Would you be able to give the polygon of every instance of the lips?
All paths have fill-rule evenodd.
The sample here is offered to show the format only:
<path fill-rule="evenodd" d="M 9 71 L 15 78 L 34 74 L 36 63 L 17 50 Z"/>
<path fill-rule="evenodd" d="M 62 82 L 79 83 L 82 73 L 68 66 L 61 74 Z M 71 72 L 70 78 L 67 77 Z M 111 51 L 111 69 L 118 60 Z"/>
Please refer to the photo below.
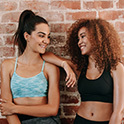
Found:
<path fill-rule="evenodd" d="M 46 48 L 46 45 L 38 45 L 42 48 Z"/>
<path fill-rule="evenodd" d="M 85 44 L 81 44 L 79 47 L 81 49 L 83 49 L 87 46 Z"/>

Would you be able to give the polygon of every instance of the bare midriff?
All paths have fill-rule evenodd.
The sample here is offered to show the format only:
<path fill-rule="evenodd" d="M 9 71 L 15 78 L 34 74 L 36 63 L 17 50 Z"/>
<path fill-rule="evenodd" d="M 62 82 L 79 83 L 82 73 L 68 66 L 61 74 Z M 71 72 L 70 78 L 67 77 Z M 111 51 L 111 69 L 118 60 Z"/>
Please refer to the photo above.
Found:
<path fill-rule="evenodd" d="M 29 105 L 27 106 L 34 105 L 40 105 L 47 104 L 47 97 L 23 97 L 21 98 L 16 98 L 14 99 L 14 103 L 17 105 Z"/>
<path fill-rule="evenodd" d="M 77 112 L 78 115 L 88 120 L 95 121 L 109 121 L 113 111 L 113 105 L 112 103 L 98 102 L 93 101 L 89 101 L 87 102 L 81 102 L 81 104 Z"/>

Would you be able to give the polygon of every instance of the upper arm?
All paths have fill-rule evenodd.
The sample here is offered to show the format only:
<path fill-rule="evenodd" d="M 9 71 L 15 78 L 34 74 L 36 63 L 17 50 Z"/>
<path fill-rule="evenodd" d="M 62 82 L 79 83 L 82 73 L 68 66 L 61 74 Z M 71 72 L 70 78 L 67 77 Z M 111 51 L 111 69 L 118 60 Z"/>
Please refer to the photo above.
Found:
<path fill-rule="evenodd" d="M 48 95 L 48 104 L 50 104 L 56 106 L 57 110 L 59 106 L 60 97 L 59 90 L 59 83 L 60 75 L 59 68 L 51 64 L 48 64 L 48 66 L 46 66 L 48 71 L 47 70 L 49 84 Z"/>
<path fill-rule="evenodd" d="M 7 60 L 6 60 L 2 62 L 1 67 L 1 98 L 4 99 L 11 101 L 12 101 L 12 97 L 10 87 L 10 73 L 11 69 L 10 71 L 10 65 L 11 65 L 9 61 Z"/>
<path fill-rule="evenodd" d="M 113 70 L 112 73 L 114 84 L 114 98 L 113 96 L 114 100 L 114 104 L 112 105 L 114 105 L 114 109 L 115 111 L 119 111 L 123 109 L 124 105 L 124 89 L 123 91 L 124 85 L 124 66 L 120 63 L 119 63 L 116 68 L 116 70 Z"/>
<path fill-rule="evenodd" d="M 1 98 L 5 100 L 13 102 L 12 101 L 12 96 L 10 87 L 10 83 L 12 68 L 12 63 L 8 60 L 6 60 L 2 62 L 1 67 Z M 14 124 L 20 124 L 20 120 L 19 120 L 17 115 L 10 115 L 12 116 L 7 116 L 7 119 L 9 123 L 10 124 L 16 123 Z"/>

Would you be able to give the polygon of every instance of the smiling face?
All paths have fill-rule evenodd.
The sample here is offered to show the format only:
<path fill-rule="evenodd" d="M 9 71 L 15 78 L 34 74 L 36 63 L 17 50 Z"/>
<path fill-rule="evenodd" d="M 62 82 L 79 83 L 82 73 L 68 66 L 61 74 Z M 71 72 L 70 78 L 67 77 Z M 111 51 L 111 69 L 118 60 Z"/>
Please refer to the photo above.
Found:
<path fill-rule="evenodd" d="M 48 25 L 44 23 L 39 23 L 41 24 L 37 24 L 35 27 L 35 31 L 32 31 L 31 35 L 27 34 L 27 36 L 25 33 L 25 38 L 27 41 L 27 47 L 32 49 L 34 51 L 32 52 L 37 52 L 42 54 L 45 53 L 46 48 L 47 46 L 50 42 L 50 35 L 49 26 Z"/>
<path fill-rule="evenodd" d="M 79 37 L 78 45 L 81 51 L 81 54 L 84 55 L 90 55 L 91 48 L 91 44 L 89 40 L 89 34 L 87 28 L 83 27 L 78 31 L 78 39 Z"/>

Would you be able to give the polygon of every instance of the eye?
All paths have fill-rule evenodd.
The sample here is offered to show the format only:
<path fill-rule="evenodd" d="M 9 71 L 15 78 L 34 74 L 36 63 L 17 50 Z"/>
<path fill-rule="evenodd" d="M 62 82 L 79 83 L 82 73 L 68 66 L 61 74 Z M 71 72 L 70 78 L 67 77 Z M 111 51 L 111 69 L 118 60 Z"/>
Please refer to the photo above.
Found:
<path fill-rule="evenodd" d="M 43 38 L 45 36 L 43 35 L 39 35 L 39 37 Z"/>
<path fill-rule="evenodd" d="M 48 40 L 49 39 L 52 37 L 48 36 Z"/>
<path fill-rule="evenodd" d="M 87 35 L 82 35 L 81 38 L 83 38 Z"/>

